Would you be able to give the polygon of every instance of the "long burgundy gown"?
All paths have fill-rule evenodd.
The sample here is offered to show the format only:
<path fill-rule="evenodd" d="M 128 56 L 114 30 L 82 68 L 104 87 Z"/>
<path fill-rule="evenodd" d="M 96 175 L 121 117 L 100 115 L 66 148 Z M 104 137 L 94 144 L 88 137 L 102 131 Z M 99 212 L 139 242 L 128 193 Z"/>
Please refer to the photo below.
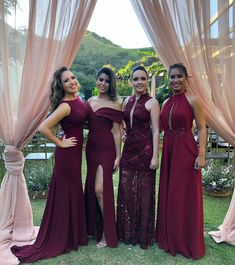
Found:
<path fill-rule="evenodd" d="M 194 170 L 194 164 L 195 160 L 198 155 L 198 148 L 193 136 L 191 129 L 194 116 L 193 110 L 184 93 L 177 95 L 173 95 L 164 105 L 160 115 L 160 119 L 161 125 L 164 131 L 164 136 L 160 177 L 158 207 L 156 229 L 156 238 L 159 248 L 163 249 L 174 256 L 178 253 L 190 258 L 197 259 L 205 255 L 205 247 L 203 233 L 203 212 L 202 189 L 201 174 L 200 170 Z"/>
<path fill-rule="evenodd" d="M 139 243 L 141 248 L 145 249 L 153 243 L 154 237 L 155 202 L 155 180 L 156 170 L 151 170 L 149 167 L 153 152 L 153 140 L 150 119 L 150 112 L 145 108 L 145 104 L 151 97 L 147 94 L 143 94 L 137 101 L 135 106 L 135 96 L 131 96 L 125 107 L 124 113 L 123 113 L 127 131 L 126 130 L 127 135 L 122 154 L 120 165 L 120 173 L 118 193 L 117 212 L 118 238 L 127 244 L 135 245 Z M 134 107 L 132 127 L 130 123 L 130 117 L 133 107 Z"/>
<path fill-rule="evenodd" d="M 108 248 L 109 247 L 117 247 L 117 235 L 115 215 L 114 201 L 113 182 L 112 177 L 114 162 L 116 155 L 115 146 L 112 131 L 113 122 L 121 123 L 122 117 L 122 112 L 108 107 L 102 107 L 95 111 L 93 111 L 89 103 L 87 105 L 89 115 L 88 122 L 89 131 L 87 144 L 86 147 L 87 169 L 87 176 L 85 186 L 85 199 L 88 235 L 93 236 L 97 241 L 97 242 L 101 240 L 104 227 L 104 233 Z M 101 165 L 103 172 L 103 218 L 95 193 L 95 176 L 99 165 Z"/>
<path fill-rule="evenodd" d="M 69 251 L 73 249 L 77 250 L 80 245 L 87 245 L 87 236 L 85 212 L 85 207 L 82 187 L 81 176 L 82 147 L 83 137 L 83 125 L 84 121 L 87 117 L 87 108 L 81 100 L 79 98 L 69 101 L 63 101 L 70 105 L 71 109 L 71 113 L 60 122 L 61 126 L 67 138 L 72 137 L 77 137 L 77 145 L 74 147 L 64 148 L 56 147 L 55 154 L 55 164 L 52 175 L 47 202 L 38 235 L 34 244 L 20 247 L 14 246 L 11 248 L 14 255 L 16 255 L 20 261 L 30 263 L 42 259 L 50 258 Z"/>

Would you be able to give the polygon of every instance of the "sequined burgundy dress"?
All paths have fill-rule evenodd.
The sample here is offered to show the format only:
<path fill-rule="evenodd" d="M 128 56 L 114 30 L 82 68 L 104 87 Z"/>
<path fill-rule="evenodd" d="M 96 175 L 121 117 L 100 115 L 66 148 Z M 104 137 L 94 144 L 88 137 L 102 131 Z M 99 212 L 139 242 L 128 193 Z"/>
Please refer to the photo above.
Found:
<path fill-rule="evenodd" d="M 146 249 L 148 245 L 152 245 L 154 237 L 155 199 L 155 179 L 156 171 L 149 168 L 149 167 L 153 152 L 152 133 L 150 121 L 150 113 L 145 107 L 145 103 L 151 98 L 148 94 L 144 94 L 136 101 L 134 96 L 130 97 L 127 103 L 123 114 L 126 125 L 126 131 L 127 135 L 122 154 L 120 165 L 120 175 L 118 192 L 117 211 L 118 236 L 120 240 L 128 244 L 134 245 L 139 244 L 141 248 Z M 131 123 L 130 118 L 131 112 L 134 107 L 132 123 Z"/>

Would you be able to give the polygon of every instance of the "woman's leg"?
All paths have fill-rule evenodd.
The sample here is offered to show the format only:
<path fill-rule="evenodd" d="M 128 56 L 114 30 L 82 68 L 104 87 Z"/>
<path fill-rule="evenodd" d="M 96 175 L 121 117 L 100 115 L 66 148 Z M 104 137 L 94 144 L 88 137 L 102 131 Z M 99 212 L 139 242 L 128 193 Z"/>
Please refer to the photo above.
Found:
<path fill-rule="evenodd" d="M 103 217 L 103 169 L 101 165 L 99 165 L 97 169 L 95 181 L 95 191 L 96 195 L 99 205 L 102 215 Z M 107 246 L 107 244 L 104 233 L 104 229 L 103 228 L 103 233 L 101 241 L 97 244 L 97 247 L 102 248 Z"/>

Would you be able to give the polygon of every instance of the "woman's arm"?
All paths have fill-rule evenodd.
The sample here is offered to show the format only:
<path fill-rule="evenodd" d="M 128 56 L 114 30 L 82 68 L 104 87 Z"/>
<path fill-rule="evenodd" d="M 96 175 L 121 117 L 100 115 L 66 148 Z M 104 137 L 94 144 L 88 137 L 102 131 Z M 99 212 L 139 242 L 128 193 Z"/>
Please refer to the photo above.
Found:
<path fill-rule="evenodd" d="M 188 98 L 191 105 L 192 106 L 195 118 L 196 125 L 198 133 L 199 149 L 199 154 L 195 161 L 195 169 L 200 169 L 205 166 L 205 162 L 206 146 L 206 125 L 205 121 L 204 112 L 201 102 L 195 96 L 191 96 Z"/>
<path fill-rule="evenodd" d="M 113 122 L 113 126 L 112 131 L 115 145 L 116 157 L 114 163 L 113 171 L 114 170 L 115 171 L 118 169 L 120 161 L 121 155 L 121 140 L 120 125 L 119 123 Z"/>
<path fill-rule="evenodd" d="M 116 171 L 118 169 L 120 161 L 121 155 L 121 131 L 122 125 L 116 122 L 113 122 L 112 132 L 114 140 L 115 145 L 116 157 L 114 163 L 113 170 Z M 118 100 L 114 105 L 113 108 L 120 111 L 122 110 L 122 106 Z"/>
<path fill-rule="evenodd" d="M 147 108 L 150 112 L 151 122 L 152 126 L 153 144 L 153 153 L 149 168 L 154 170 L 158 168 L 159 166 L 158 156 L 159 150 L 159 144 L 160 138 L 159 131 L 159 123 L 160 107 L 158 101 L 155 99 L 153 98 L 147 102 L 146 103 L 146 110 Z"/>
<path fill-rule="evenodd" d="M 126 125 L 124 120 L 122 120 L 122 122 L 120 126 L 121 138 L 122 142 L 125 142 L 126 138 Z M 122 104 L 122 111 L 124 111 L 126 105 L 130 97 L 129 95 L 127 98 L 126 97 Z"/>
<path fill-rule="evenodd" d="M 56 136 L 53 131 L 53 128 L 65 117 L 69 115 L 71 110 L 69 105 L 67 103 L 63 103 L 59 105 L 59 106 L 47 119 L 43 121 L 38 130 L 48 139 L 54 143 L 58 146 L 64 148 L 74 146 L 77 144 L 77 141 L 75 137 L 67 138 L 68 139 L 64 138 L 67 136 L 64 136 L 62 140 L 57 137 Z"/>
<path fill-rule="evenodd" d="M 163 109 L 165 105 L 169 99 L 168 97 L 162 104 L 161 108 L 160 109 L 160 114 Z M 163 129 L 161 124 L 160 117 L 159 119 L 159 134 L 163 132 Z"/>

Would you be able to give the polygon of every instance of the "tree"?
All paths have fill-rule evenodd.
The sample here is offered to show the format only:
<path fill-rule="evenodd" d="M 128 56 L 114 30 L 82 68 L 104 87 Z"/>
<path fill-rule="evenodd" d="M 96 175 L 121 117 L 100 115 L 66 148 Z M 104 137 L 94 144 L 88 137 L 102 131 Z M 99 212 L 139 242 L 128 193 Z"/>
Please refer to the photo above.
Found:
<path fill-rule="evenodd" d="M 132 71 L 135 66 L 141 65 L 145 67 L 149 74 L 149 79 L 151 83 L 152 78 L 156 78 L 156 96 L 159 100 L 160 104 L 162 104 L 162 100 L 169 95 L 169 91 L 167 84 L 167 72 L 152 47 L 140 49 L 124 49 L 114 44 L 110 41 L 91 32 L 87 31 L 85 35 L 78 54 L 77 54 L 75 59 L 71 68 L 78 78 L 81 85 L 80 92 L 84 95 L 97 93 L 95 89 L 96 81 L 96 73 L 101 67 L 106 66 L 111 68 L 116 73 L 118 92 L 120 96 L 132 95 L 132 89 L 129 81 Z M 149 86 L 151 86 L 150 82 Z"/>

